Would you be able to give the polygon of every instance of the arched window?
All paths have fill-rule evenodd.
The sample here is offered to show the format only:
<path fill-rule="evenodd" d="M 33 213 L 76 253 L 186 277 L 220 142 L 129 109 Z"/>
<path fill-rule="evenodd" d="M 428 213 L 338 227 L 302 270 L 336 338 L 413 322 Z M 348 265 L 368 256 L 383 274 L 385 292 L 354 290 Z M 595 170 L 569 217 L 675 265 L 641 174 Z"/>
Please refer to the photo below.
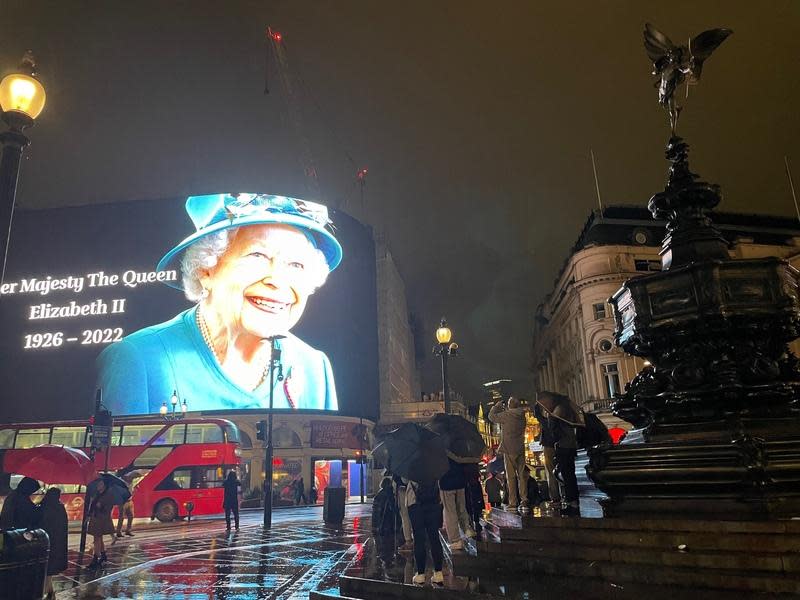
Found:
<path fill-rule="evenodd" d="M 252 439 L 247 433 L 240 429 L 239 429 L 241 449 L 253 449 Z"/>

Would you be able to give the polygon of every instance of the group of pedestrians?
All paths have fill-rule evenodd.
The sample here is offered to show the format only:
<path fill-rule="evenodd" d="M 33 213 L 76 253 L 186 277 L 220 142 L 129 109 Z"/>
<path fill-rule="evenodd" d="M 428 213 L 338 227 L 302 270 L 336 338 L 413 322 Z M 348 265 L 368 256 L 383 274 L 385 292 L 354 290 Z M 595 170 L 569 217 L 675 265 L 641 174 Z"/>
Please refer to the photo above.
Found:
<path fill-rule="evenodd" d="M 540 392 L 532 409 L 540 425 L 540 441 L 543 451 L 548 490 L 552 508 L 559 508 L 563 516 L 579 516 L 579 495 L 575 467 L 578 445 L 575 420 L 578 415 L 569 407 L 569 398 L 550 392 Z M 532 503 L 541 504 L 542 500 L 536 480 L 532 477 L 524 459 L 524 435 L 529 408 L 519 399 L 512 397 L 506 403 L 498 402 L 489 410 L 488 420 L 501 425 L 501 441 L 497 452 L 503 455 L 508 490 L 507 511 L 528 510 Z M 497 501 L 496 484 L 491 484 L 493 492 L 489 501 L 494 507 Z"/>
<path fill-rule="evenodd" d="M 25 476 L 5 499 L 0 514 L 0 530 L 21 529 L 42 529 L 47 533 L 49 540 L 49 550 L 45 588 L 46 598 L 51 599 L 56 597 L 52 582 L 52 577 L 67 569 L 67 554 L 68 522 L 66 510 L 60 500 L 61 489 L 53 487 L 47 490 L 40 502 L 36 505 L 30 497 L 40 489 L 38 481 Z"/>

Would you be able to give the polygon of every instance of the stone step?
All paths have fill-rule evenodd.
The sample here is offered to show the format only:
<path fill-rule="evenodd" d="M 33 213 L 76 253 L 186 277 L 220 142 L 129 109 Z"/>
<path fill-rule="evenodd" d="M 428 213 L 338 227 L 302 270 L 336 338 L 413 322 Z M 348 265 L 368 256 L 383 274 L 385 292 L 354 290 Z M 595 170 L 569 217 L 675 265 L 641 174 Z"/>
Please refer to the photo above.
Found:
<path fill-rule="evenodd" d="M 509 600 L 506 596 L 491 595 L 473 592 L 465 589 L 452 589 L 438 586 L 432 587 L 430 585 L 420 586 L 352 577 L 342 576 L 339 581 L 341 595 L 351 598 L 370 600 L 376 599 L 387 600 L 462 600 L 467 596 L 472 600 Z"/>
<path fill-rule="evenodd" d="M 509 528 L 526 529 L 530 528 L 587 529 L 622 531 L 666 531 L 671 532 L 680 531 L 710 533 L 791 534 L 800 535 L 800 520 L 748 521 L 716 521 L 681 519 L 608 518 L 563 518 L 559 516 L 545 516 L 537 517 L 509 512 L 494 507 L 487 516 L 486 522 L 502 529 Z"/>
<path fill-rule="evenodd" d="M 490 559 L 488 552 L 474 556 L 464 553 L 453 553 L 452 558 L 454 572 L 458 575 L 484 577 L 501 581 L 505 577 L 520 577 L 522 573 L 567 577 L 596 578 L 619 584 L 629 582 L 648 585 L 733 590 L 757 593 L 800 594 L 800 576 L 787 574 L 744 571 L 732 571 L 728 569 L 703 569 L 661 565 L 636 564 L 603 560 L 573 559 L 561 557 L 535 556 L 516 554 L 496 554 L 494 559 Z"/>
<path fill-rule="evenodd" d="M 659 549 L 663 551 L 674 550 L 685 544 L 689 551 L 703 550 L 751 553 L 793 553 L 800 550 L 800 534 L 790 533 L 726 533 L 684 530 L 641 530 L 587 527 L 586 528 L 549 526 L 543 522 L 542 526 L 519 528 L 500 527 L 497 534 L 501 541 L 527 541 L 544 544 L 566 544 L 592 546 L 626 547 Z"/>
<path fill-rule="evenodd" d="M 526 541 L 507 541 L 499 543 L 483 541 L 476 541 L 476 549 L 479 556 L 492 557 L 496 560 L 503 560 L 504 556 L 524 556 L 575 559 L 619 563 L 717 569 L 745 570 L 754 572 L 785 573 L 800 575 L 800 555 L 796 553 L 773 552 L 765 553 L 718 551 L 705 551 L 689 548 L 683 551 L 673 548 L 669 550 L 646 548 L 605 545 L 601 546 L 579 545 L 560 543 L 545 543 Z"/>

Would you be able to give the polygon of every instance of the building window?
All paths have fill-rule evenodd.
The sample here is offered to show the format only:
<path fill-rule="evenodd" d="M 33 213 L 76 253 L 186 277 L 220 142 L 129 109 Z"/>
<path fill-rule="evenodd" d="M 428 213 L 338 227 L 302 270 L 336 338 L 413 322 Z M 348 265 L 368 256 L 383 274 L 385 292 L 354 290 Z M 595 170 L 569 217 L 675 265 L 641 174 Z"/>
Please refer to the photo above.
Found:
<path fill-rule="evenodd" d="M 635 271 L 662 271 L 661 261 L 660 260 L 634 259 Z"/>
<path fill-rule="evenodd" d="M 601 366 L 606 388 L 607 398 L 612 398 L 621 392 L 618 365 L 617 363 L 609 363 L 601 365 Z"/>
<path fill-rule="evenodd" d="M 600 351 L 605 353 L 611 351 L 613 347 L 613 346 L 612 342 L 608 339 L 603 339 L 599 342 L 598 347 Z"/>
<path fill-rule="evenodd" d="M 595 320 L 603 319 L 606 318 L 606 303 L 598 303 L 593 305 L 594 315 Z"/>

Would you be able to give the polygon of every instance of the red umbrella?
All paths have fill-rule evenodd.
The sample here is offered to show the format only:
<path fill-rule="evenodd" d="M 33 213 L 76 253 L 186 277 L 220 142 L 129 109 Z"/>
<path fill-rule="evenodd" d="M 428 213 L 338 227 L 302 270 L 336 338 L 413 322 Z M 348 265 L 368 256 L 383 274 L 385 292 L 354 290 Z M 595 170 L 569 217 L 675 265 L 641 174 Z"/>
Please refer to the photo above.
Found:
<path fill-rule="evenodd" d="M 7 450 L 4 455 L 2 468 L 4 472 L 27 476 L 42 482 L 50 484 L 87 484 L 98 477 L 94 464 L 88 456 L 81 450 L 59 445 L 44 445 L 31 448 Z"/>

